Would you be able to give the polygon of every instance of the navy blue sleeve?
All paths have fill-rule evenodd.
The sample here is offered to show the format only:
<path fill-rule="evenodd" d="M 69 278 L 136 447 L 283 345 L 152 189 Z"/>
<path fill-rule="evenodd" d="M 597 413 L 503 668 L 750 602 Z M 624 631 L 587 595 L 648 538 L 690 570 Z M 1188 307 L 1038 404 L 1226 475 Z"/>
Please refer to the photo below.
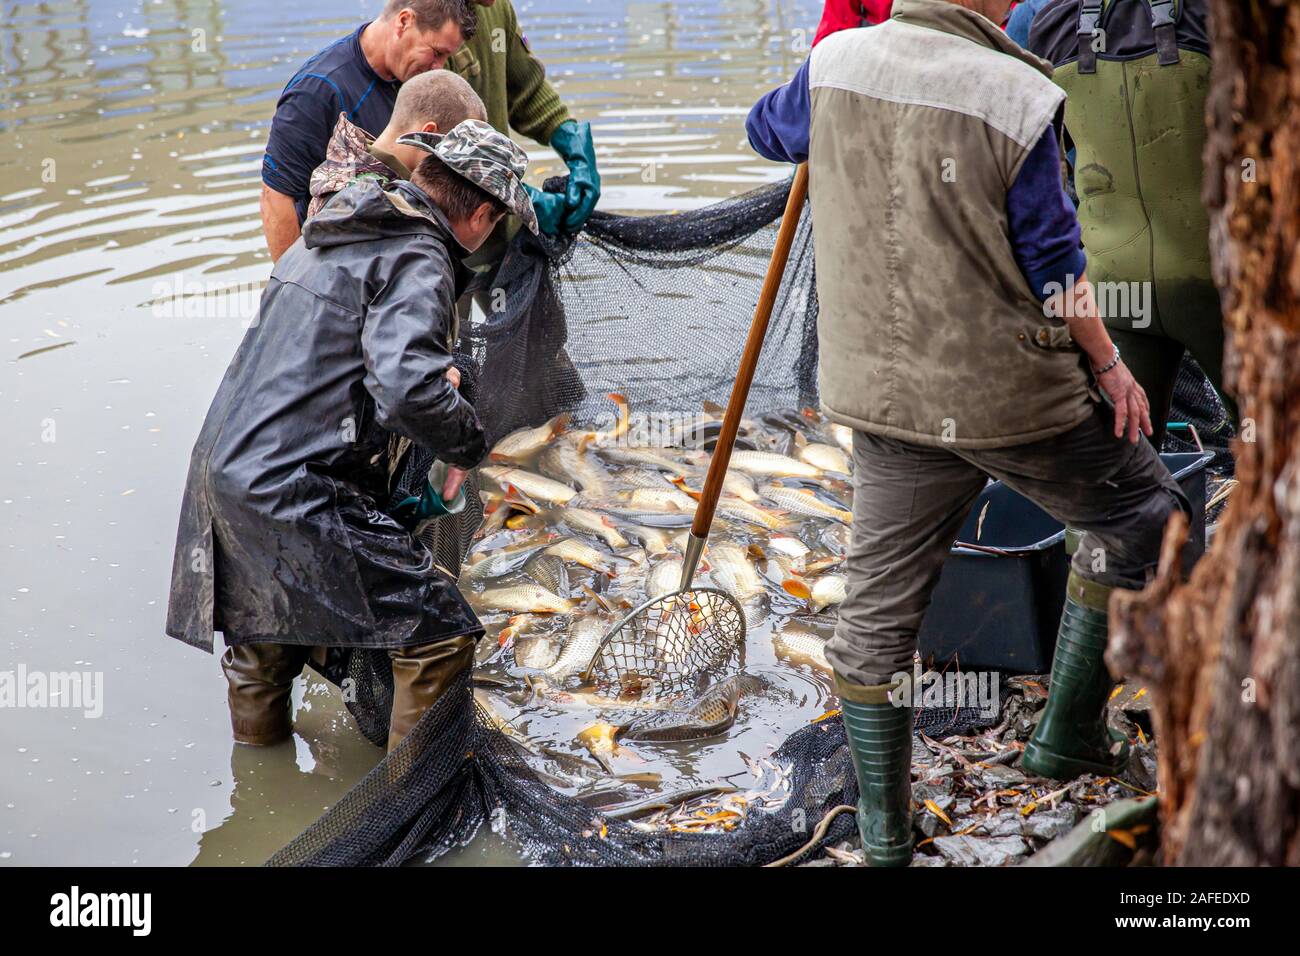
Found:
<path fill-rule="evenodd" d="M 789 83 L 766 94 L 752 107 L 746 122 L 746 128 L 750 144 L 756 152 L 767 159 L 780 162 L 800 163 L 808 159 L 811 109 L 810 104 L 809 71 L 810 60 L 806 60 Z"/>
<path fill-rule="evenodd" d="M 311 172 L 325 159 L 326 149 L 341 108 L 337 91 L 327 80 L 314 76 L 304 76 L 282 93 L 273 118 L 262 168 L 262 181 L 272 189 L 294 199 L 300 207 L 300 220 L 308 198 Z"/>
<path fill-rule="evenodd" d="M 1063 187 L 1056 127 L 1050 124 L 1025 159 L 1007 197 L 1008 227 L 1015 258 L 1031 289 L 1038 298 L 1045 299 L 1044 289 L 1051 283 L 1059 283 L 1062 288 L 1068 288 L 1085 270 L 1086 258 L 1080 247 L 1080 230 L 1075 210 Z"/>

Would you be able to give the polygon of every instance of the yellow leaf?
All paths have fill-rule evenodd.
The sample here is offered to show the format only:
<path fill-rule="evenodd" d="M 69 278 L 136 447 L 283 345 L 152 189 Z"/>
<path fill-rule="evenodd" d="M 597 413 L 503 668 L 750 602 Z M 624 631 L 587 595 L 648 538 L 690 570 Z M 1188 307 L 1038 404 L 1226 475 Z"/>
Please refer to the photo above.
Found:
<path fill-rule="evenodd" d="M 1136 838 L 1132 830 L 1106 830 L 1108 836 L 1125 846 L 1131 850 L 1136 850 Z"/>
<path fill-rule="evenodd" d="M 949 816 L 931 799 L 924 800 L 925 807 L 933 814 L 951 828 L 953 824 Z"/>

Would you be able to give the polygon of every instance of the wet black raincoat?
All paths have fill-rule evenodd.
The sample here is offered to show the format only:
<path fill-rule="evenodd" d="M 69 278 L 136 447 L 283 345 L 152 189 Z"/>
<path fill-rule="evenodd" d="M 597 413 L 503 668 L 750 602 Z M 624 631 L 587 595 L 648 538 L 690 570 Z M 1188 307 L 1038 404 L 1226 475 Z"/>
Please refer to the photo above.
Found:
<path fill-rule="evenodd" d="M 455 466 L 474 467 L 485 455 L 483 431 L 474 410 L 444 377 L 451 366 L 463 250 L 442 214 L 416 186 L 403 181 L 384 189 L 375 182 L 358 182 L 342 190 L 304 229 L 303 236 L 277 263 L 251 326 L 219 387 L 193 451 L 179 523 L 166 628 L 169 635 L 211 652 L 215 629 L 230 643 L 268 641 L 319 646 L 391 648 L 483 631 L 475 615 L 422 543 L 378 509 L 389 493 L 388 448 L 392 434 L 406 436 Z"/>

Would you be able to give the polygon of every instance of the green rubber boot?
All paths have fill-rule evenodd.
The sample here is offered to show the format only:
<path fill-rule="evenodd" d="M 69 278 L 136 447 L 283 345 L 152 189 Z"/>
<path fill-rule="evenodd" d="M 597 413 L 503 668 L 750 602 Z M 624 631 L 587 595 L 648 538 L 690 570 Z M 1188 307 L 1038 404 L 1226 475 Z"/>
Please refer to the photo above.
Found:
<path fill-rule="evenodd" d="M 889 691 L 897 685 L 864 686 L 851 684 L 836 674 L 835 683 L 841 702 L 842 714 L 860 791 L 857 820 L 868 865 L 879 867 L 907 867 L 912 859 L 912 820 L 910 778 L 912 742 L 912 709 L 908 706 L 896 706 L 889 701 Z"/>
<path fill-rule="evenodd" d="M 1129 743 L 1107 727 L 1103 713 L 1113 685 L 1103 660 L 1108 638 L 1108 601 L 1112 588 L 1090 582 L 1071 572 L 1054 656 L 1047 702 L 1042 716 L 1024 752 L 1022 766 L 1034 774 L 1064 781 L 1086 773 L 1112 776 L 1121 773 L 1128 763 Z"/>

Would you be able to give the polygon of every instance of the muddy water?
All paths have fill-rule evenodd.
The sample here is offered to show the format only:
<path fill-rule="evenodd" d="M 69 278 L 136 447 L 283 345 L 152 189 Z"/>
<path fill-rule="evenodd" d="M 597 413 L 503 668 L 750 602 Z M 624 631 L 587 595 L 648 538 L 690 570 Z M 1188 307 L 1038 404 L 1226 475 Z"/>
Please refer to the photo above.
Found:
<path fill-rule="evenodd" d="M 6 440 L 0 455 L 0 672 L 84 672 L 103 684 L 99 706 L 64 695 L 43 706 L 0 708 L 0 864 L 107 864 L 258 863 L 333 803 L 379 756 L 356 732 L 332 689 L 315 681 L 299 682 L 294 742 L 264 753 L 231 748 L 221 675 L 215 659 L 165 638 L 162 631 L 176 518 L 187 457 L 209 400 L 252 314 L 269 270 L 257 215 L 260 158 L 276 95 L 303 58 L 352 28 L 381 3 L 334 0 L 202 3 L 55 2 L 6 4 L 0 39 L 0 330 L 0 407 Z M 794 72 L 821 5 L 815 2 L 639 2 L 555 0 L 516 4 L 529 38 L 576 114 L 594 123 L 605 185 L 602 209 L 658 212 L 695 207 L 787 173 L 754 157 L 744 142 L 743 115 L 756 94 Z M 548 150 L 530 143 L 536 182 L 561 167 Z M 465 855 L 465 862 L 498 858 L 487 843 Z"/>

